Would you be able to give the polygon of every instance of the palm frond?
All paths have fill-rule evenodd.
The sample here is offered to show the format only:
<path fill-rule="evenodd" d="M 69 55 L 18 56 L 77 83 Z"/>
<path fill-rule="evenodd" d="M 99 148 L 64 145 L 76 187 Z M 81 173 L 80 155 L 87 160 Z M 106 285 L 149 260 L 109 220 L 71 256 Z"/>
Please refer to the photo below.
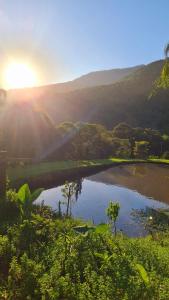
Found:
<path fill-rule="evenodd" d="M 168 43 L 165 48 L 164 50 L 165 58 L 168 58 L 169 50 L 169 43 Z"/>

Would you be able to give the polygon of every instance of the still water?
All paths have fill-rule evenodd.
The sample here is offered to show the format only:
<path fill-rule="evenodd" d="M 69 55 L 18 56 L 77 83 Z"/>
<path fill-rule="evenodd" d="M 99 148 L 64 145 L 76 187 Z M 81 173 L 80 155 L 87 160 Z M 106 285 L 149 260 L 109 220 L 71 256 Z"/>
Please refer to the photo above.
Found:
<path fill-rule="evenodd" d="M 148 208 L 169 208 L 169 167 L 146 164 L 140 164 L 134 165 L 114 167 L 107 170 L 85 178 L 79 181 L 80 185 L 80 189 L 78 194 L 72 205 L 72 216 L 91 221 L 95 224 L 106 223 L 107 219 L 105 211 L 110 201 L 120 202 L 120 211 L 117 223 L 117 228 L 130 236 L 141 236 L 146 234 L 144 227 L 144 225 L 137 221 L 139 220 L 133 217 L 133 213 L 137 211 L 144 210 Z M 61 186 L 44 191 L 36 202 L 40 203 L 42 200 L 47 205 L 51 206 L 54 209 L 58 209 L 58 201 L 64 201 L 61 190 Z M 61 204 L 62 212 L 66 210 L 65 204 Z"/>

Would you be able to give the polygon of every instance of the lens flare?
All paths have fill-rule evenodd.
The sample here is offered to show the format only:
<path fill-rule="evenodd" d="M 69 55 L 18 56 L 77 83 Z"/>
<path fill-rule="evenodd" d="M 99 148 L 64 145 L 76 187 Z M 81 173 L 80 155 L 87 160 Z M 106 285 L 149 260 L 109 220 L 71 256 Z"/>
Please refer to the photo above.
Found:
<path fill-rule="evenodd" d="M 4 73 L 4 78 L 5 86 L 7 89 L 11 89 L 20 88 L 29 87 L 37 85 L 37 77 L 35 72 L 31 66 L 25 63 L 19 62 L 12 62 L 5 68 Z"/>

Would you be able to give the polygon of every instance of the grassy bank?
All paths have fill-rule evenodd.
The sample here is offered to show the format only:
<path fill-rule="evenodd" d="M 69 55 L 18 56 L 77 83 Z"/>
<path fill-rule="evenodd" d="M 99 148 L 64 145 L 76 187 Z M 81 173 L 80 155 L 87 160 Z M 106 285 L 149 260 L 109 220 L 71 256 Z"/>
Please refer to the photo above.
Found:
<path fill-rule="evenodd" d="M 36 176 L 40 176 L 42 175 L 55 173 L 55 174 L 59 173 L 60 174 L 66 172 L 64 171 L 73 170 L 90 169 L 103 166 L 114 166 L 123 164 L 144 163 L 165 164 L 169 165 L 169 160 L 161 159 L 150 159 L 146 160 L 136 159 L 128 159 L 112 158 L 108 158 L 110 159 L 86 160 L 74 161 L 72 160 L 64 161 L 46 162 L 24 166 L 10 167 L 8 167 L 7 172 L 8 178 L 9 176 L 10 181 L 14 181 L 23 179 L 25 180 L 29 178 L 35 178 Z"/>

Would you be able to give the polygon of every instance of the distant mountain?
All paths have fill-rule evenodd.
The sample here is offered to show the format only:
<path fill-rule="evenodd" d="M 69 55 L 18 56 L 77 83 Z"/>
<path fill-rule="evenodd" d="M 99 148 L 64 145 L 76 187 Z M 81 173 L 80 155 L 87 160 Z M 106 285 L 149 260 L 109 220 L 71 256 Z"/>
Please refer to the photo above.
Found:
<path fill-rule="evenodd" d="M 64 93 L 58 93 L 53 89 L 47 91 L 37 97 L 37 100 L 32 101 L 44 109 L 50 116 L 56 124 L 65 121 L 74 121 L 94 122 L 103 124 L 109 128 L 111 128 L 118 123 L 124 121 L 133 126 L 138 126 L 156 128 L 162 131 L 169 131 L 168 119 L 169 117 L 169 90 L 165 90 L 160 92 L 149 100 L 148 97 L 151 92 L 153 84 L 160 74 L 164 62 L 161 60 L 149 64 L 139 69 L 123 79 L 110 85 L 106 85 L 98 86 L 76 90 Z"/>
<path fill-rule="evenodd" d="M 164 62 L 160 60 L 139 68 L 120 80 L 108 85 L 103 85 L 91 87 L 58 92 L 57 85 L 35 88 L 19 90 L 9 92 L 9 97 L 17 100 L 17 106 L 15 101 L 9 101 L 4 117 L 6 130 L 10 133 L 7 139 L 9 143 L 14 143 L 25 147 L 29 144 L 39 143 L 42 149 L 50 140 L 49 136 L 54 134 L 53 130 L 54 126 L 62 122 L 67 121 L 77 122 L 78 121 L 103 124 L 110 129 L 120 122 L 126 122 L 132 126 L 150 127 L 155 129 L 159 129 L 163 132 L 169 133 L 169 89 L 163 90 L 159 92 L 150 99 L 148 97 L 152 90 L 152 86 L 154 82 L 159 76 Z"/>
<path fill-rule="evenodd" d="M 57 93 L 63 93 L 68 92 L 79 89 L 97 86 L 103 85 L 107 85 L 112 84 L 130 75 L 136 71 L 144 67 L 144 65 L 141 65 L 137 66 L 133 66 L 135 67 L 117 69 L 98 71 L 89 73 L 78 78 L 74 80 L 62 83 L 58 83 L 44 86 L 29 88 L 10 90 L 8 91 L 8 95 L 10 100 L 27 99 L 39 98 L 41 95 L 45 94 L 49 94 L 49 95 Z"/>
<path fill-rule="evenodd" d="M 147 98 L 150 95 L 154 81 L 159 77 L 164 61 L 160 60 L 149 64 L 139 69 L 123 79 L 110 85 L 105 85 L 71 91 L 66 93 L 53 93 L 45 94 L 39 98 L 36 102 L 46 110 L 52 118 L 56 124 L 65 121 L 74 121 L 94 122 L 103 124 L 109 128 L 111 128 L 118 123 L 124 121 L 133 126 L 138 126 L 156 128 L 162 131 L 169 131 L 169 126 L 168 122 L 169 114 L 169 89 L 161 91 L 155 96 L 150 99 Z"/>
<path fill-rule="evenodd" d="M 125 78 L 125 77 L 142 68 L 145 65 L 141 65 L 133 67 L 118 69 L 107 70 L 92 72 L 82 76 L 72 81 L 71 83 L 74 88 L 79 89 L 89 87 L 104 85 L 109 85 L 114 83 L 120 80 Z"/>

